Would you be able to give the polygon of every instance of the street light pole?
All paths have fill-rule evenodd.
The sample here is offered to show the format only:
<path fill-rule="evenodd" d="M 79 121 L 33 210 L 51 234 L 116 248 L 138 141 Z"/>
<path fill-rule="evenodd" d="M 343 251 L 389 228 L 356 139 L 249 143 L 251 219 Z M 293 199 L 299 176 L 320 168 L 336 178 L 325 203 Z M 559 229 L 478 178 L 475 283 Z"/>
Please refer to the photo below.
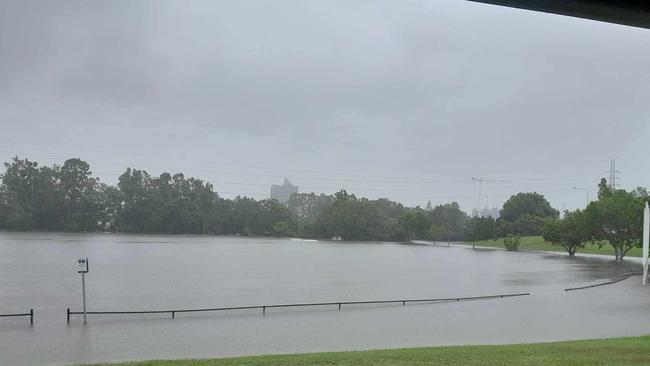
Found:
<path fill-rule="evenodd" d="M 590 202 L 590 190 L 587 189 L 574 186 L 575 187 L 571 187 L 575 190 L 580 190 L 586 192 L 587 196 L 587 207 Z"/>

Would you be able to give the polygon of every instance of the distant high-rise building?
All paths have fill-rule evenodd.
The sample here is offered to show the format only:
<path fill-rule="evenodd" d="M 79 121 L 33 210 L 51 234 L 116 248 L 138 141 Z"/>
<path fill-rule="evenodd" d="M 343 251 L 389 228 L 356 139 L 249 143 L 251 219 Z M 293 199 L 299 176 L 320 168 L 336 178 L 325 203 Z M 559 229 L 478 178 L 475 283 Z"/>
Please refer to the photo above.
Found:
<path fill-rule="evenodd" d="M 495 207 L 489 208 L 486 205 L 483 209 L 479 210 L 475 208 L 472 209 L 471 216 L 474 217 L 490 217 L 495 218 L 495 219 L 500 217 L 499 208 Z"/>
<path fill-rule="evenodd" d="M 293 185 L 287 178 L 284 178 L 284 181 L 282 185 L 278 185 L 274 184 L 271 187 L 270 195 L 271 199 L 276 199 L 280 202 L 284 203 L 288 202 L 290 196 L 294 193 L 298 193 L 298 186 Z"/>

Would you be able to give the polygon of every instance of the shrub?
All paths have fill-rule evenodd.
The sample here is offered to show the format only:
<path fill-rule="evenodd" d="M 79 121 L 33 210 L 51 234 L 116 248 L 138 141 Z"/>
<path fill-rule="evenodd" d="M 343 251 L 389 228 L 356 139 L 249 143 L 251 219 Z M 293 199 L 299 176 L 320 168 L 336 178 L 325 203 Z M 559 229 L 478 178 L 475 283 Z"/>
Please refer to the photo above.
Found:
<path fill-rule="evenodd" d="M 279 222 L 274 223 L 272 227 L 272 232 L 273 236 L 280 237 L 285 237 L 290 236 L 290 229 L 289 224 L 285 221 L 277 221 Z"/>
<path fill-rule="evenodd" d="M 19 211 L 13 212 L 8 215 L 6 220 L 6 224 L 7 228 L 11 230 L 24 231 L 31 230 L 33 226 L 32 214 L 25 211 L 21 210 Z"/>
<path fill-rule="evenodd" d="M 511 251 L 518 251 L 520 244 L 520 237 L 518 234 L 514 235 L 513 234 L 509 234 L 503 239 L 504 241 L 504 245 L 506 250 Z"/>

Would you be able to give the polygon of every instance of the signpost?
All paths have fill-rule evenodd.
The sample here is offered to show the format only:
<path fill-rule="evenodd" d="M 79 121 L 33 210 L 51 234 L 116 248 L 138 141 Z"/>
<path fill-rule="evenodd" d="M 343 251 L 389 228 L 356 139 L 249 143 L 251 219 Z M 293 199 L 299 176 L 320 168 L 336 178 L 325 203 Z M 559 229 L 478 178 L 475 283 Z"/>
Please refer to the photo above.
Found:
<path fill-rule="evenodd" d="M 85 281 L 85 274 L 89 272 L 89 262 L 87 257 L 85 258 L 79 258 L 78 261 L 78 273 L 81 273 L 82 279 L 82 288 L 83 310 L 83 316 L 84 324 L 87 324 L 86 304 Z"/>
<path fill-rule="evenodd" d="M 650 245 L 650 209 L 646 200 L 644 211 L 643 224 L 643 252 L 642 256 L 643 274 L 643 285 L 646 285 L 647 278 L 648 274 L 648 270 Z"/>

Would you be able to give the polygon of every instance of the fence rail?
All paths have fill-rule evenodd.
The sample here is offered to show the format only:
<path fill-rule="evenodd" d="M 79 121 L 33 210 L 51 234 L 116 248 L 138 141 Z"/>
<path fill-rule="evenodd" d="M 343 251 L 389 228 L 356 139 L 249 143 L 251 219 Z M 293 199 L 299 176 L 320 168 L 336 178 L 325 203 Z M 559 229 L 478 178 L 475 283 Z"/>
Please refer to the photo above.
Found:
<path fill-rule="evenodd" d="M 29 317 L 30 323 L 30 325 L 33 325 L 34 319 L 34 309 L 29 309 L 31 310 L 27 313 L 23 313 L 17 314 L 19 313 L 13 314 L 0 314 L 0 318 L 12 318 Z"/>
<path fill-rule="evenodd" d="M 570 288 L 566 288 L 565 291 L 566 292 L 581 290 L 593 288 L 603 286 L 614 284 L 625 280 L 631 277 L 636 275 L 640 275 L 640 273 L 629 273 L 628 274 L 624 274 L 621 278 L 614 280 L 609 281 L 596 284 Z"/>
<path fill-rule="evenodd" d="M 455 302 L 494 299 L 524 296 L 531 295 L 529 293 L 512 293 L 508 294 L 502 294 L 482 296 L 444 298 L 416 299 L 384 300 L 356 301 L 348 301 L 309 303 L 276 304 L 266 305 L 240 306 L 212 308 L 188 309 L 155 310 L 133 311 L 87 311 L 86 315 L 111 315 L 156 314 L 169 315 L 173 320 L 178 314 L 189 313 L 214 312 L 240 310 L 262 310 L 262 315 L 266 315 L 267 309 L 324 306 L 337 306 L 339 311 L 345 305 L 361 305 L 384 304 L 402 304 L 402 306 L 411 303 Z M 69 307 L 67 310 L 67 322 L 70 323 L 71 316 L 85 314 L 80 311 L 71 311 Z"/>

